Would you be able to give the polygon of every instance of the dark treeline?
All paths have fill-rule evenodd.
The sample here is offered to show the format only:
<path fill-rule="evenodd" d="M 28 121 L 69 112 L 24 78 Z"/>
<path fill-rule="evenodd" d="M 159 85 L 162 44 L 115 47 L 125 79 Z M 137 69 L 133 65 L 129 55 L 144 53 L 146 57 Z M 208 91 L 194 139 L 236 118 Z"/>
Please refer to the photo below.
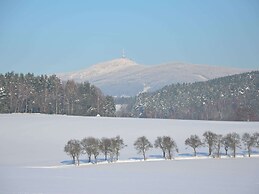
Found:
<path fill-rule="evenodd" d="M 259 121 L 259 70 L 253 72 L 224 77 L 204 82 L 177 84 L 173 84 L 151 93 L 140 93 L 137 97 L 123 98 L 115 98 L 116 103 L 121 105 L 116 114 L 120 117 L 164 118 L 175 119 L 214 120 Z M 63 83 L 56 75 L 48 76 L 44 75 L 38 76 L 31 74 L 18 74 L 11 72 L 12 73 L 0 74 L 0 113 L 35 113 L 58 114 L 94 116 L 99 114 L 102 116 L 115 116 L 115 106 L 114 99 L 110 96 L 103 96 L 101 90 L 87 82 L 81 83 L 76 83 L 70 80 Z"/>
<path fill-rule="evenodd" d="M 73 81 L 62 82 L 56 75 L 47 76 L 47 75 L 36 76 L 30 73 L 26 74 L 19 74 L 12 72 L 4 74 L 0 74 L 0 113 L 37 113 L 56 114 L 79 115 L 94 116 L 98 115 L 105 116 L 115 116 L 115 106 L 113 98 L 109 96 L 104 96 L 101 91 L 101 90 L 87 82 L 81 83 L 76 83 Z"/>
<path fill-rule="evenodd" d="M 141 93 L 136 97 L 134 105 L 130 107 L 130 111 L 129 115 L 136 117 L 159 118 L 188 119 L 211 120 L 224 120 L 255 121 L 259 121 L 259 71 L 246 73 L 214 79 L 209 81 L 190 84 L 175 84 L 167 86 L 153 93 Z"/>

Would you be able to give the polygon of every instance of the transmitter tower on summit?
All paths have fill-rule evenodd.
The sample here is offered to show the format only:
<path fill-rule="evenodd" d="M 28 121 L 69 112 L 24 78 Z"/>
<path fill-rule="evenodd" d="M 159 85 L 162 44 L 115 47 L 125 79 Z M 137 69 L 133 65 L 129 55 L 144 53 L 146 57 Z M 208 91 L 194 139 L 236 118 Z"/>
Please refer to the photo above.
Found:
<path fill-rule="evenodd" d="M 124 49 L 122 49 L 122 58 L 126 58 L 126 57 Z"/>

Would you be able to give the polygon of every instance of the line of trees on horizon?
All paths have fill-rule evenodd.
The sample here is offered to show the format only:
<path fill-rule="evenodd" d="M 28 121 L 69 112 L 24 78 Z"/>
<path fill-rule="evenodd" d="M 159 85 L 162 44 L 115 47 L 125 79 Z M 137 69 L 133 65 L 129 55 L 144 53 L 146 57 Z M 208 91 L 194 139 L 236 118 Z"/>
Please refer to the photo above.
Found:
<path fill-rule="evenodd" d="M 134 99 L 129 99 L 128 107 L 125 108 L 120 112 L 121 116 L 127 115 L 125 116 L 131 115 L 132 117 L 151 118 L 185 119 L 196 120 L 220 120 L 243 121 L 259 121 L 259 71 L 255 71 L 229 76 L 219 78 L 203 82 L 176 84 L 168 85 L 157 91 L 141 93 Z"/>
<path fill-rule="evenodd" d="M 55 75 L 48 76 L 44 75 L 36 76 L 32 73 L 22 74 L 11 72 L 4 74 L 0 74 L 0 113 L 34 113 L 59 114 L 89 116 L 94 116 L 98 115 L 106 117 L 112 117 L 116 116 L 121 117 L 153 118 L 203 120 L 259 121 L 259 71 L 244 73 L 215 79 L 203 82 L 189 83 L 179 83 L 166 86 L 159 90 L 152 92 L 147 92 L 141 93 L 134 97 L 127 98 L 123 97 L 115 98 L 111 96 L 105 96 L 100 89 L 88 82 L 78 83 L 72 80 L 62 81 Z M 119 104 L 120 110 L 116 112 L 115 101 Z"/>
<path fill-rule="evenodd" d="M 235 132 L 224 135 L 214 133 L 210 131 L 203 132 L 203 136 L 202 140 L 198 135 L 192 135 L 185 140 L 185 145 L 191 147 L 193 150 L 193 156 L 196 157 L 197 155 L 197 149 L 201 147 L 208 147 L 208 156 L 219 158 L 221 157 L 221 148 L 224 148 L 226 156 L 231 156 L 227 154 L 229 150 L 233 150 L 232 157 L 236 158 L 236 152 L 237 148 L 242 149 L 242 143 L 249 157 L 250 157 L 252 153 L 252 148 L 259 148 L 259 133 L 257 132 L 252 134 L 248 133 L 243 133 L 242 136 Z M 104 137 L 100 139 L 93 137 L 87 137 L 81 140 L 72 139 L 68 141 L 64 148 L 64 152 L 71 156 L 73 163 L 79 165 L 81 160 L 79 159 L 82 154 L 86 154 L 88 158 L 88 163 L 97 163 L 98 161 L 97 157 L 102 153 L 104 156 L 104 161 L 114 162 L 119 160 L 119 155 L 121 150 L 125 147 L 124 140 L 119 136 L 111 138 Z M 176 143 L 171 136 L 158 136 L 153 145 L 146 136 L 141 136 L 134 141 L 134 147 L 137 151 L 137 153 L 142 155 L 144 160 L 148 160 L 146 154 L 150 149 L 154 147 L 162 151 L 162 157 L 169 160 L 174 159 L 174 153 L 179 151 Z M 92 161 L 92 156 L 94 157 L 94 161 Z"/>
<path fill-rule="evenodd" d="M 92 116 L 100 115 L 103 116 L 115 116 L 115 106 L 113 97 L 103 95 L 100 89 L 87 82 L 81 83 L 77 83 L 72 80 L 70 80 L 63 82 L 55 75 L 48 76 L 44 75 L 36 76 L 30 73 L 26 74 L 19 74 L 12 72 L 4 74 L 0 74 L 0 113 L 34 113 L 57 114 Z"/>

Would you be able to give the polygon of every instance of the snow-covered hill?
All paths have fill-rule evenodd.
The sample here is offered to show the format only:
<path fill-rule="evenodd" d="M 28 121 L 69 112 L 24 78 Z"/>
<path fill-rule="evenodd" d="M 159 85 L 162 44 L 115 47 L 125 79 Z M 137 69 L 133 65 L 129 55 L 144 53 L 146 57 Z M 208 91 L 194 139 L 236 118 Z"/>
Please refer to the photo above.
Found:
<path fill-rule="evenodd" d="M 119 134 L 128 146 L 121 151 L 120 159 L 125 160 L 140 158 L 133 146 L 133 142 L 140 136 L 145 135 L 153 143 L 157 136 L 169 135 L 173 137 L 179 148 L 179 156 L 192 156 L 192 150 L 184 145 L 184 140 L 192 134 L 202 135 L 207 129 L 217 133 L 224 134 L 235 131 L 240 134 L 247 132 L 259 132 L 259 122 L 236 122 L 202 121 L 174 120 L 120 118 L 85 117 L 57 115 L 27 114 L 0 114 L 1 125 L 0 130 L 0 193 L 9 194 L 27 193 L 32 194 L 38 193 L 51 194 L 58 193 L 67 194 L 96 193 L 117 194 L 124 193 L 145 194 L 176 193 L 187 194 L 192 193 L 209 194 L 257 194 L 259 189 L 259 178 L 258 157 L 251 158 L 245 157 L 240 158 L 191 160 L 163 160 L 128 163 L 111 163 L 103 165 L 73 166 L 64 167 L 63 161 L 72 160 L 63 151 L 64 146 L 69 139 L 81 139 L 88 136 L 100 137 L 113 137 Z M 161 156 L 161 150 L 153 149 L 147 152 L 149 158 L 155 158 Z M 204 147 L 197 150 L 201 155 L 209 151 Z M 237 153 L 242 154 L 242 150 L 238 149 Z M 85 155 L 80 159 L 86 159 Z M 99 158 L 104 157 L 100 154 Z"/>
<path fill-rule="evenodd" d="M 127 96 L 133 96 L 144 90 L 144 88 L 148 88 L 152 91 L 159 89 L 164 86 L 169 84 L 176 83 L 203 81 L 219 77 L 241 73 L 248 71 L 244 69 L 229 68 L 212 66 L 191 64 L 178 62 L 151 66 L 140 65 L 130 59 L 124 58 L 120 58 L 94 65 L 86 69 L 73 72 L 56 74 L 63 80 L 73 79 L 78 82 L 88 81 L 97 86 L 106 94 L 116 96 L 126 95 Z"/>
<path fill-rule="evenodd" d="M 114 137 L 119 134 L 128 146 L 122 150 L 120 158 L 124 160 L 131 158 L 137 158 L 142 156 L 137 154 L 133 146 L 134 141 L 139 137 L 145 135 L 153 143 L 157 136 L 170 135 L 175 139 L 179 149 L 179 155 L 183 154 L 192 155 L 192 149 L 186 149 L 184 142 L 191 134 L 196 134 L 201 137 L 205 131 L 210 130 L 219 134 L 226 134 L 232 132 L 236 132 L 240 134 L 246 132 L 250 133 L 259 132 L 259 122 L 234 122 L 179 120 L 148 119 L 128 118 L 86 117 L 58 115 L 30 114 L 0 114 L 1 127 L 0 130 L 0 154 L 1 156 L 0 165 L 58 165 L 62 160 L 70 159 L 63 151 L 63 147 L 69 139 L 83 139 L 84 137 L 91 136 L 99 138 L 104 137 Z M 147 154 L 152 155 L 159 155 L 161 151 L 153 149 Z M 207 148 L 200 148 L 197 152 L 207 152 Z M 240 149 L 238 153 L 242 153 Z"/>

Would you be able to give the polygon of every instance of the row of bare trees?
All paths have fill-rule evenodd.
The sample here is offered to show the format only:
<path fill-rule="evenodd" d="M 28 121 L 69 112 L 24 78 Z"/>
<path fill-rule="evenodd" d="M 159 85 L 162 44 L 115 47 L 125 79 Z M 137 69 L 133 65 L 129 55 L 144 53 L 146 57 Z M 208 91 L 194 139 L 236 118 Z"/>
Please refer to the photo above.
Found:
<path fill-rule="evenodd" d="M 64 150 L 68 155 L 72 157 L 74 165 L 77 161 L 78 166 L 80 164 L 79 159 L 80 155 L 85 154 L 87 155 L 89 164 L 91 161 L 92 163 L 92 157 L 94 157 L 94 162 L 97 163 L 97 158 L 102 152 L 105 158 L 105 161 L 107 161 L 109 156 L 109 161 L 112 162 L 118 160 L 120 152 L 120 150 L 124 148 L 126 145 L 125 146 L 123 139 L 119 137 L 121 136 L 117 136 L 112 138 L 108 138 L 104 137 L 100 139 L 93 137 L 87 137 L 81 140 L 82 141 L 74 139 L 68 141 L 64 148 Z"/>
<path fill-rule="evenodd" d="M 249 157 L 251 156 L 252 148 L 255 147 L 259 147 L 259 133 L 252 133 L 254 134 L 245 133 L 241 136 L 237 133 L 235 132 L 226 134 L 225 136 L 211 132 L 212 131 L 207 131 L 203 133 L 203 137 L 202 141 L 197 135 L 192 135 L 188 138 L 185 141 L 185 145 L 189 146 L 193 148 L 194 154 L 195 157 L 196 155 L 196 149 L 200 147 L 204 146 L 208 147 L 208 155 L 211 156 L 218 157 L 218 159 L 221 155 L 220 152 L 223 147 L 226 155 L 228 155 L 228 151 L 231 150 L 233 151 L 233 157 L 236 157 L 236 152 L 237 148 L 242 148 L 242 142 L 244 146 L 244 147 L 247 152 Z"/>
<path fill-rule="evenodd" d="M 252 133 L 254 134 L 245 133 L 241 136 L 235 132 L 224 135 L 214 133 L 210 131 L 203 132 L 203 136 L 202 140 L 198 135 L 192 135 L 185 140 L 185 145 L 190 146 L 193 150 L 195 157 L 197 154 L 197 149 L 201 147 L 208 147 L 208 156 L 218 157 L 219 159 L 221 156 L 221 148 L 224 148 L 225 151 L 225 155 L 228 155 L 228 151 L 231 150 L 233 151 L 233 157 L 236 157 L 236 152 L 237 148 L 241 149 L 243 145 L 250 158 L 252 152 L 252 148 L 259 147 L 259 133 Z M 73 164 L 77 159 L 77 163 L 79 166 L 79 155 L 86 154 L 88 158 L 88 162 L 92 162 L 92 157 L 94 157 L 94 162 L 97 163 L 97 158 L 102 152 L 105 161 L 109 160 L 110 162 L 117 161 L 119 157 L 120 152 L 125 146 L 123 139 L 119 136 L 112 138 L 108 138 L 104 137 L 100 139 L 92 137 L 87 137 L 81 140 L 70 140 L 65 146 L 64 151 L 73 158 Z M 177 145 L 173 138 L 169 136 L 158 136 L 153 145 L 145 136 L 141 136 L 134 142 L 134 146 L 138 153 L 142 155 L 145 161 L 147 158 L 145 153 L 154 147 L 160 149 L 161 149 L 163 158 L 169 160 L 173 159 L 174 152 L 179 152 Z"/>
<path fill-rule="evenodd" d="M 109 160 L 110 162 L 117 161 L 119 158 L 120 150 L 126 146 L 123 140 L 120 136 L 117 136 L 113 138 L 108 138 L 104 137 L 100 139 L 93 137 L 87 137 L 81 140 L 81 141 L 74 139 L 68 141 L 64 148 L 64 150 L 68 155 L 72 157 L 74 164 L 79 164 L 79 158 L 82 154 L 86 154 L 88 158 L 88 163 L 92 162 L 92 157 L 94 157 L 94 161 L 96 164 L 98 160 L 97 158 L 101 152 L 104 156 L 105 161 Z M 163 153 L 163 157 L 166 159 L 172 159 L 174 151 L 178 151 L 177 145 L 173 139 L 169 136 L 165 136 L 156 138 L 154 145 L 155 148 L 160 148 Z M 134 142 L 134 146 L 138 153 L 143 155 L 144 160 L 146 160 L 146 153 L 149 149 L 153 147 L 152 143 L 144 136 L 140 137 Z"/>
<path fill-rule="evenodd" d="M 200 147 L 208 147 L 208 156 L 211 156 L 220 158 L 221 154 L 221 148 L 224 148 L 226 156 L 228 155 L 228 151 L 231 150 L 233 151 L 233 157 L 236 157 L 236 152 L 237 148 L 242 148 L 242 143 L 250 158 L 252 152 L 252 148 L 255 147 L 259 148 L 259 133 L 252 133 L 254 134 L 244 133 L 241 137 L 238 133 L 232 132 L 234 133 L 229 133 L 224 136 L 223 135 L 214 133 L 210 131 L 206 131 L 203 135 L 203 139 L 196 135 L 192 135 L 185 140 L 185 145 L 190 146 L 194 152 L 194 156 L 198 155 L 197 154 L 197 149 Z M 174 140 L 169 136 L 162 136 L 164 137 L 159 137 L 155 140 L 154 147 L 162 149 L 163 158 L 168 159 L 172 159 L 174 151 L 178 152 L 177 146 Z M 144 160 L 146 160 L 146 153 L 149 149 L 153 147 L 150 141 L 144 136 L 137 138 L 134 144 L 135 148 L 139 153 L 143 155 Z"/>
<path fill-rule="evenodd" d="M 155 141 L 154 146 L 155 148 L 159 148 L 161 149 L 163 154 L 163 158 L 168 159 L 172 159 L 174 151 L 177 151 L 178 153 L 178 149 L 176 144 L 174 140 L 170 136 L 166 136 L 160 137 L 159 135 Z M 146 153 L 149 149 L 153 147 L 152 143 L 144 136 L 141 136 L 143 137 L 139 137 L 134 143 L 134 146 L 138 153 L 143 155 L 144 160 L 146 160 Z"/>

